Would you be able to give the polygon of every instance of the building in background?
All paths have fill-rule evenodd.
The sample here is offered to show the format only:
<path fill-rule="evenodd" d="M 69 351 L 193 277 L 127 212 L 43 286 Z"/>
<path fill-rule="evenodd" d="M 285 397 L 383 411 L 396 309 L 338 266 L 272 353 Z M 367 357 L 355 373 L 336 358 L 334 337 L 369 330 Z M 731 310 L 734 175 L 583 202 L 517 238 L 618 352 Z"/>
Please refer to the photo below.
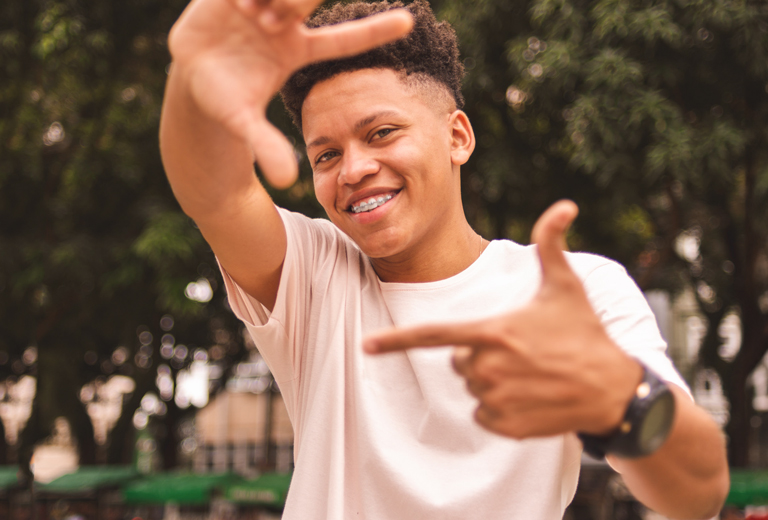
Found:
<path fill-rule="evenodd" d="M 265 471 L 290 472 L 293 467 L 293 432 L 282 397 L 279 393 L 268 389 L 258 393 L 228 388 L 216 396 L 206 407 L 196 413 L 196 447 L 193 458 L 193 470 L 198 473 L 216 473 L 232 471 L 244 476 L 251 477 Z"/>

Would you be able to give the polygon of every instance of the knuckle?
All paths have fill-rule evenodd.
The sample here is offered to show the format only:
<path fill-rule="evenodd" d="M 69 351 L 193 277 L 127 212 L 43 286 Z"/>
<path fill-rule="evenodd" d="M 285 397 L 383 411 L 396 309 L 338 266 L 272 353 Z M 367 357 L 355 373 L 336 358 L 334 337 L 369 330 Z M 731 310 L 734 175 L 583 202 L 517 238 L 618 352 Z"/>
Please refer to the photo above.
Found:
<path fill-rule="evenodd" d="M 484 360 L 476 360 L 472 365 L 471 375 L 475 379 L 489 381 L 494 381 L 496 378 L 496 370 L 494 364 Z"/>
<path fill-rule="evenodd" d="M 480 388 L 477 384 L 470 380 L 466 380 L 466 387 L 468 392 L 475 397 L 479 399 L 480 399 L 481 393 L 482 393 Z"/>
<path fill-rule="evenodd" d="M 480 424 L 487 428 L 492 429 L 493 426 L 492 415 L 482 404 L 475 409 L 474 416 L 475 421 Z"/>
<path fill-rule="evenodd" d="M 509 403 L 508 404 L 508 399 L 497 391 L 493 392 L 485 392 L 482 398 L 482 403 L 485 408 L 492 410 L 497 414 L 501 414 L 501 413 Z"/>
<path fill-rule="evenodd" d="M 456 348 L 451 359 L 453 368 L 458 374 L 463 375 L 467 375 L 469 371 L 470 365 L 470 354 L 465 350 L 460 348 Z"/>
<path fill-rule="evenodd" d="M 579 391 L 569 384 L 554 384 L 549 390 L 550 400 L 556 403 L 561 403 L 576 404 L 579 400 Z"/>
<path fill-rule="evenodd" d="M 528 430 L 523 422 L 514 418 L 499 416 L 492 410 L 482 405 L 475 410 L 475 421 L 487 430 L 515 439 L 520 440 L 529 436 Z"/>
<path fill-rule="evenodd" d="M 530 427 L 523 422 L 518 420 L 514 420 L 504 425 L 503 432 L 508 436 L 518 440 L 522 440 L 530 437 Z"/>
<path fill-rule="evenodd" d="M 481 342 L 486 345 L 494 345 L 503 344 L 506 333 L 506 325 L 503 320 L 499 320 L 495 319 L 487 322 L 479 334 Z"/>
<path fill-rule="evenodd" d="M 508 373 L 510 367 L 509 363 L 510 361 L 508 352 L 502 349 L 493 348 L 491 349 L 484 349 L 477 353 L 473 361 L 473 371 L 476 377 L 489 381 L 496 382 L 502 381 Z"/>
<path fill-rule="evenodd" d="M 423 330 L 424 334 L 424 339 L 431 344 L 440 342 L 442 337 L 440 328 L 430 326 Z"/>

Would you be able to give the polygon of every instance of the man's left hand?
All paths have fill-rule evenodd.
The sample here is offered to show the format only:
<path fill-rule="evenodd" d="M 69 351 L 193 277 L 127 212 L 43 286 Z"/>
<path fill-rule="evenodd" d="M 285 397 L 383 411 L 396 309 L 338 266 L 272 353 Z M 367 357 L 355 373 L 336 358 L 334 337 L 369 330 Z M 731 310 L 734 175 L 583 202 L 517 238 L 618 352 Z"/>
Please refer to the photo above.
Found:
<path fill-rule="evenodd" d="M 620 422 L 633 393 L 642 378 L 642 367 L 622 351 L 609 337 L 587 299 L 582 283 L 570 267 L 564 253 L 565 234 L 579 211 L 571 201 L 560 201 L 548 209 L 538 220 L 533 231 L 532 240 L 537 246 L 542 276 L 539 291 L 530 303 L 519 309 L 503 315 L 470 323 L 422 326 L 385 332 L 366 338 L 363 348 L 371 354 L 413 349 L 454 345 L 453 365 L 456 371 L 465 379 L 469 392 L 480 401 L 475 415 L 477 421 L 489 430 L 515 438 L 550 436 L 575 431 L 600 435 L 612 431 Z"/>

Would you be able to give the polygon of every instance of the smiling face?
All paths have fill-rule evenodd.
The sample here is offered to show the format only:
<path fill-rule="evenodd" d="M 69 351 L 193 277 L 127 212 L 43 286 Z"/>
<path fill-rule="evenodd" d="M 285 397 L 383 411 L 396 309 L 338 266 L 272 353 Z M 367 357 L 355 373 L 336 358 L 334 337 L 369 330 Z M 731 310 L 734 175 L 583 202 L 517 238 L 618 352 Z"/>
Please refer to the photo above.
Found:
<path fill-rule="evenodd" d="M 314 86 L 305 100 L 302 111 L 303 127 L 308 156 L 313 169 L 316 195 L 332 222 L 352 238 L 376 265 L 388 262 L 406 266 L 417 259 L 421 260 L 445 253 L 445 247 L 456 248 L 457 235 L 465 234 L 468 228 L 461 203 L 459 168 L 468 158 L 474 145 L 474 136 L 463 112 L 453 110 L 447 93 L 443 94 L 437 86 L 403 80 L 401 75 L 390 69 L 365 69 L 338 75 Z"/>

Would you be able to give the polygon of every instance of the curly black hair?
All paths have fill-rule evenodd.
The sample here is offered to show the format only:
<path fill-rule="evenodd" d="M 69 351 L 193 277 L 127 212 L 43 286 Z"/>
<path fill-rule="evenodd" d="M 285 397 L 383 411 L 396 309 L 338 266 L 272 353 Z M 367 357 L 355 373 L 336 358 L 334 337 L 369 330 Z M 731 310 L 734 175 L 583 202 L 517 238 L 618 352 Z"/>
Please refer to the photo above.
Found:
<path fill-rule="evenodd" d="M 460 85 L 464 75 L 464 68 L 460 60 L 455 30 L 446 22 L 438 22 L 426 0 L 417 0 L 404 7 L 402 1 L 391 2 L 385 1 L 371 2 L 340 3 L 318 11 L 305 22 L 311 28 L 326 26 L 363 18 L 395 8 L 405 7 L 412 15 L 414 20 L 413 30 L 405 37 L 355 56 L 310 64 L 293 74 L 280 91 L 284 103 L 296 126 L 301 129 L 301 110 L 305 99 L 314 85 L 342 73 L 369 68 L 388 68 L 420 79 L 429 78 L 446 88 L 453 98 L 458 109 L 463 108 L 464 102 Z"/>

